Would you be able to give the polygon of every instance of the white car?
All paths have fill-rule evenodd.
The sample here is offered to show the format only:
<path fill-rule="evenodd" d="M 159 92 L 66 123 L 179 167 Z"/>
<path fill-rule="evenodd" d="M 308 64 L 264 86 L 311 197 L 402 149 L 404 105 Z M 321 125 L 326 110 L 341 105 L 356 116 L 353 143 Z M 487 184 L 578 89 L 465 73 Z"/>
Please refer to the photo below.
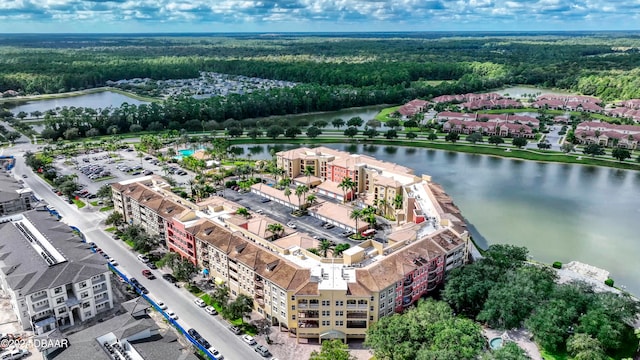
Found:
<path fill-rule="evenodd" d="M 116 266 L 118 265 L 117 261 L 113 258 L 111 256 L 108 260 L 111 265 Z"/>
<path fill-rule="evenodd" d="M 224 356 L 216 349 L 212 347 L 211 346 L 208 350 L 215 358 L 219 360 L 223 360 L 224 358 Z"/>
<path fill-rule="evenodd" d="M 156 298 L 155 302 L 158 307 L 162 310 L 166 310 L 167 308 L 166 304 L 161 300 L 157 299 Z"/>
<path fill-rule="evenodd" d="M 200 298 L 196 298 L 194 301 L 195 304 L 200 307 L 204 307 L 207 306 L 205 302 L 201 299 Z"/>
<path fill-rule="evenodd" d="M 146 255 L 140 254 L 137 257 L 141 262 L 145 263 L 149 262 L 149 261 L 148 257 L 144 256 Z"/>
<path fill-rule="evenodd" d="M 243 341 L 247 343 L 248 345 L 252 346 L 256 344 L 256 343 L 255 339 L 251 336 L 247 334 L 246 334 L 241 337 Z"/>
<path fill-rule="evenodd" d="M 216 315 L 217 313 L 216 309 L 212 306 L 208 306 L 203 309 L 209 314 L 212 315 Z"/>
<path fill-rule="evenodd" d="M 286 224 L 289 228 L 295 229 L 298 227 L 292 222 L 290 222 Z"/>
<path fill-rule="evenodd" d="M 0 353 L 0 360 L 13 360 L 20 359 L 28 355 L 29 355 L 29 351 L 25 349 L 13 349 L 15 350 L 11 350 Z"/>
<path fill-rule="evenodd" d="M 178 320 L 178 316 L 171 310 L 167 309 L 166 311 L 165 309 L 165 312 L 170 318 L 174 320 Z"/>

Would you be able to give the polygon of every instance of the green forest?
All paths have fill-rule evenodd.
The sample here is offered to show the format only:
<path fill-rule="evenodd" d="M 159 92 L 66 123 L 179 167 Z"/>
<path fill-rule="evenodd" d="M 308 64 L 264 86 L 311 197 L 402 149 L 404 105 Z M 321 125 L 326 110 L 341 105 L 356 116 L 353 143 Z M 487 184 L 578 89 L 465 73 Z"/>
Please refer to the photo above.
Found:
<path fill-rule="evenodd" d="M 196 78 L 204 71 L 296 82 L 297 86 L 201 99 L 184 96 L 171 98 L 159 104 L 131 106 L 94 113 L 90 110 L 63 114 L 49 114 L 50 138 L 60 138 L 69 127 L 78 128 L 82 137 L 91 129 L 101 135 L 143 130 L 229 128 L 222 123 L 231 119 L 242 128 L 251 128 L 241 120 L 261 117 L 322 111 L 378 104 L 400 104 L 415 98 L 430 98 L 439 95 L 485 91 L 511 84 L 524 84 L 564 89 L 601 97 L 607 101 L 640 97 L 638 70 L 640 63 L 640 41 L 635 34 L 618 33 L 506 34 L 435 34 L 405 33 L 407 34 L 281 35 L 250 34 L 234 36 L 224 35 L 157 36 L 93 35 L 0 35 L 0 91 L 14 90 L 21 95 L 50 94 L 105 86 L 110 81 L 137 78 L 150 78 L 156 80 Z M 157 96 L 152 87 L 134 90 L 140 95 Z"/>

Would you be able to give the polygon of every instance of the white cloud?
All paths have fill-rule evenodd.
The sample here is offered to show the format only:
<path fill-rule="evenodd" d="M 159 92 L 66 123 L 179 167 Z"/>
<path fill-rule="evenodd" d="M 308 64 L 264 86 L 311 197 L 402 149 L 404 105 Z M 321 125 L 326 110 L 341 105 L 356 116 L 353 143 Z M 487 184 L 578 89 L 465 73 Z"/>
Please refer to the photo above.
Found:
<path fill-rule="evenodd" d="M 153 26 L 154 21 L 163 24 L 161 30 L 174 23 L 177 29 L 189 23 L 196 29 L 200 23 L 229 23 L 237 27 L 228 31 L 249 30 L 268 31 L 284 28 L 293 31 L 306 31 L 305 26 L 317 21 L 333 25 L 332 30 L 342 30 L 346 28 L 372 31 L 379 30 L 444 30 L 459 29 L 459 24 L 466 24 L 464 29 L 475 30 L 504 29 L 505 24 L 518 24 L 511 30 L 526 30 L 531 29 L 552 30 L 558 27 L 559 22 L 546 20 L 562 17 L 570 29 L 572 22 L 595 29 L 599 27 L 621 29 L 636 29 L 636 18 L 628 14 L 637 14 L 640 9 L 640 1 L 567 0 L 328 0 L 38 0 L 0 0 L 0 17 L 6 21 L 0 22 L 0 32 L 23 31 L 14 27 L 19 20 L 26 26 L 51 23 L 54 29 L 56 23 L 70 22 L 116 24 L 122 21 L 144 21 L 146 26 Z M 245 28 L 242 24 L 252 24 L 251 28 Z M 294 26 L 288 29 L 287 24 Z"/>

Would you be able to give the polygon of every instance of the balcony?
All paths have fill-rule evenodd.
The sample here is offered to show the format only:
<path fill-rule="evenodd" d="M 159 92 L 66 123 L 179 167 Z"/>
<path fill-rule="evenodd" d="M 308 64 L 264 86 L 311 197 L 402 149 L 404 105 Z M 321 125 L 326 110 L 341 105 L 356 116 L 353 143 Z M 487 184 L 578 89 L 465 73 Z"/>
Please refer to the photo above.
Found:
<path fill-rule="evenodd" d="M 403 296 L 403 298 L 402 303 L 403 307 L 407 307 L 407 306 L 411 305 L 412 301 L 412 297 L 410 296 Z"/>
<path fill-rule="evenodd" d="M 367 321 L 365 320 L 358 320 L 350 321 L 348 320 L 346 324 L 346 327 L 349 328 L 358 328 L 363 329 L 367 328 Z"/>
<path fill-rule="evenodd" d="M 364 319 L 366 320 L 368 316 L 367 313 L 368 312 L 356 311 L 347 311 L 346 315 L 347 319 Z"/>
<path fill-rule="evenodd" d="M 94 294 L 97 294 L 102 292 L 107 291 L 107 287 L 106 284 L 101 284 L 103 285 L 95 286 L 94 285 L 93 290 Z"/>
<path fill-rule="evenodd" d="M 298 314 L 298 318 L 301 319 L 318 319 L 319 317 L 319 311 L 299 311 Z"/>
<path fill-rule="evenodd" d="M 430 273 L 427 279 L 427 281 L 431 281 L 436 279 L 437 278 L 437 274 L 433 273 L 431 275 Z"/>
<path fill-rule="evenodd" d="M 47 291 L 43 292 L 37 296 L 34 297 L 33 295 L 31 298 L 31 302 L 34 303 L 38 302 L 47 298 Z"/>
<path fill-rule="evenodd" d="M 38 306 L 32 305 L 33 312 L 35 313 L 39 313 L 49 309 L 50 307 L 49 303 L 48 301 L 43 304 Z"/>
<path fill-rule="evenodd" d="M 357 304 L 356 304 L 355 300 L 348 300 L 346 304 L 346 308 L 349 309 L 353 309 L 357 308 Z"/>
<path fill-rule="evenodd" d="M 259 296 L 263 296 L 263 290 L 258 288 L 255 289 L 255 294 Z"/>
<path fill-rule="evenodd" d="M 92 279 L 92 285 L 95 285 L 103 282 L 107 279 L 106 278 L 104 274 L 102 276 L 101 274 L 98 278 Z"/>
<path fill-rule="evenodd" d="M 411 286 L 413 283 L 413 278 L 409 278 L 404 280 L 403 285 L 405 287 Z"/>
<path fill-rule="evenodd" d="M 315 320 L 304 320 L 302 321 L 298 321 L 298 328 L 318 328 L 319 326 L 319 321 Z"/>
<path fill-rule="evenodd" d="M 412 291 L 413 293 L 413 288 L 411 287 L 405 287 L 403 290 L 403 291 L 402 295 L 405 296 L 411 295 Z"/>

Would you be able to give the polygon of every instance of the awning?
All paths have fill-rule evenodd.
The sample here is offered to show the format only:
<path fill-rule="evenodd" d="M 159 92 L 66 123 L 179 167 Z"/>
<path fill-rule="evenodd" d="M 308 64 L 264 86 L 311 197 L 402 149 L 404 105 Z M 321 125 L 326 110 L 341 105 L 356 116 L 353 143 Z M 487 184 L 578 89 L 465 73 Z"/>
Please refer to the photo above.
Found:
<path fill-rule="evenodd" d="M 203 275 L 209 275 L 209 270 L 205 268 L 205 269 L 202 270 Z"/>
<path fill-rule="evenodd" d="M 336 330 L 330 330 L 330 331 L 323 333 L 320 334 L 320 338 L 323 339 L 346 339 L 346 334 L 343 332 Z"/>
<path fill-rule="evenodd" d="M 218 277 L 217 278 L 216 276 L 214 280 L 217 285 L 220 285 L 225 283 L 226 282 L 222 279 Z"/>

